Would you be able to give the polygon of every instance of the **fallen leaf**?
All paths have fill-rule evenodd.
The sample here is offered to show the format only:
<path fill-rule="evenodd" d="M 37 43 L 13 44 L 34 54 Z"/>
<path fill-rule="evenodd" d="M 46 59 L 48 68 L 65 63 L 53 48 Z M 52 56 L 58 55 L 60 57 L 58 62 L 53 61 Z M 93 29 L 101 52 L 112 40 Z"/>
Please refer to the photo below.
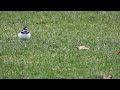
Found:
<path fill-rule="evenodd" d="M 105 79 L 112 79 L 112 76 L 107 74 L 102 74 L 101 73 L 100 78 Z"/>
<path fill-rule="evenodd" d="M 120 50 L 119 52 L 116 53 L 119 54 L 120 54 Z"/>
<path fill-rule="evenodd" d="M 86 49 L 88 50 L 89 48 L 85 46 L 79 46 L 78 48 L 79 50 Z"/>

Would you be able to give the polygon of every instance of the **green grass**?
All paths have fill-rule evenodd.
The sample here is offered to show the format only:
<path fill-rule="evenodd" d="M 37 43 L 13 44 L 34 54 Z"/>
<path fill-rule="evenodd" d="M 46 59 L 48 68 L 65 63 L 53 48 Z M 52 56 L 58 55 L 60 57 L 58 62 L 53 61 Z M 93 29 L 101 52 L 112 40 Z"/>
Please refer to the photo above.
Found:
<path fill-rule="evenodd" d="M 58 79 L 62 78 L 69 79 L 95 79 L 100 78 L 98 76 L 102 73 L 106 73 L 112 75 L 116 79 L 120 78 L 120 55 L 116 54 L 120 49 L 120 12 L 116 11 L 109 11 L 105 12 L 101 11 L 68 11 L 70 12 L 64 11 L 41 11 L 43 12 L 35 11 L 1 11 L 0 14 L 0 78 L 3 79 Z M 32 34 L 31 39 L 27 42 L 27 47 L 24 47 L 24 43 L 19 40 L 17 36 L 18 32 L 23 26 L 27 26 Z M 85 45 L 91 48 L 88 50 L 79 50 L 75 48 L 81 45 Z"/>

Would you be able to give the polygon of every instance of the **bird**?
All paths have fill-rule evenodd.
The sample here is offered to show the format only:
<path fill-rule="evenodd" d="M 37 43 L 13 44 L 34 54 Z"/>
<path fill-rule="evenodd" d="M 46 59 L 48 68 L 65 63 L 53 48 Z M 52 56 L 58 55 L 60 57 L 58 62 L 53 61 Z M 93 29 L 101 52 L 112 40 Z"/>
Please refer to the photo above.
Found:
<path fill-rule="evenodd" d="M 31 35 L 31 34 L 28 29 L 27 27 L 23 27 L 22 29 L 18 34 L 18 38 L 21 40 L 25 41 L 30 39 Z"/>

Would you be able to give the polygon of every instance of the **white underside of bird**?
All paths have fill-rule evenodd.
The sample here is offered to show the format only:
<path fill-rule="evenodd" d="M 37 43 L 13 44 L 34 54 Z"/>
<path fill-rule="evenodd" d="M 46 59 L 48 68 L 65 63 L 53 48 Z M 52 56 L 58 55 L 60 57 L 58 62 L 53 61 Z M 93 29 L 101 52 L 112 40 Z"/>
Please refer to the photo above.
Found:
<path fill-rule="evenodd" d="M 30 33 L 26 34 L 22 34 L 21 32 L 19 33 L 18 34 L 19 39 L 23 40 L 27 40 L 30 39 L 31 35 Z"/>

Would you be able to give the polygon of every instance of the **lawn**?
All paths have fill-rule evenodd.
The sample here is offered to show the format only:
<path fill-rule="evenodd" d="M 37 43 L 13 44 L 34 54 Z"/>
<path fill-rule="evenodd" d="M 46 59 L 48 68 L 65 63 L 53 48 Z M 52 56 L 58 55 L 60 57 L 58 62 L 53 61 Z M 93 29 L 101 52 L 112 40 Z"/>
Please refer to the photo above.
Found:
<path fill-rule="evenodd" d="M 114 79 L 120 79 L 120 54 L 117 54 L 118 51 L 120 51 L 120 11 L 106 11 L 108 12 L 102 11 L 0 11 L 0 79 L 59 79 L 63 78 L 68 79 L 99 79 L 99 75 L 104 73 L 113 76 Z M 31 37 L 29 41 L 23 42 L 17 38 L 18 32 L 25 26 L 27 26 L 31 33 Z M 89 50 L 79 50 L 77 47 L 83 45 L 89 47 Z M 26 42 L 27 47 L 24 46 Z"/>

